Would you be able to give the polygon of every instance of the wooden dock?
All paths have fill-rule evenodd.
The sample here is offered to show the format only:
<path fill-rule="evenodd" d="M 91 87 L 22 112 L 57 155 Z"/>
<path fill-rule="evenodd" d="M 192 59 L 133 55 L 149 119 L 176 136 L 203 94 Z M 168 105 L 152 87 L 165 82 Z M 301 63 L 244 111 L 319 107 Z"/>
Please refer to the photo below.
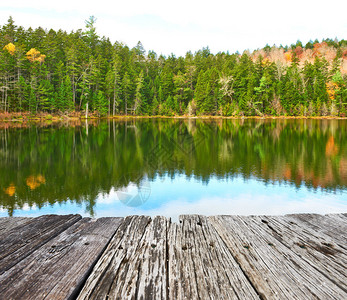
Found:
<path fill-rule="evenodd" d="M 189 299 L 347 299 L 347 214 L 318 215 L 313 213 L 281 216 L 217 216 L 207 217 L 195 215 L 182 216 L 177 224 L 164 217 L 131 216 L 124 218 L 83 218 L 78 215 L 48 215 L 35 218 L 0 218 L 0 299 Z"/>

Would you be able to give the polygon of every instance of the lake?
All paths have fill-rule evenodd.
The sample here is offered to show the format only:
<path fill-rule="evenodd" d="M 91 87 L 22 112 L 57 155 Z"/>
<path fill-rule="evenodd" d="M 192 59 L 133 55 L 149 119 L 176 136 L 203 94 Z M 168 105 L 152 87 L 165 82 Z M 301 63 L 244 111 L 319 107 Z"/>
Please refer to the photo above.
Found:
<path fill-rule="evenodd" d="M 291 213 L 324 213 L 347 212 L 347 120 L 281 119 L 164 119 L 146 118 L 121 120 L 32 125 L 15 123 L 0 123 L 0 217 L 11 216 L 36 216 L 44 214 L 63 214 L 78 213 L 84 216 L 123 216 L 136 214 L 169 216 L 176 222 L 179 214 L 238 214 L 242 215 L 261 214 L 275 215 Z"/>

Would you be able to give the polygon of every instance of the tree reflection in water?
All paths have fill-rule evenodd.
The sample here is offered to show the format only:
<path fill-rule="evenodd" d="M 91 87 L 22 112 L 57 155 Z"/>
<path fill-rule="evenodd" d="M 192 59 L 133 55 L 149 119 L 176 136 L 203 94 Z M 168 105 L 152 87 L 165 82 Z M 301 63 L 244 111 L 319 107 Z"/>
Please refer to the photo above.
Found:
<path fill-rule="evenodd" d="M 195 178 L 206 184 L 212 176 L 222 179 L 238 176 L 261 179 L 265 184 L 269 182 L 285 182 L 299 188 L 303 186 L 314 189 L 321 188 L 328 192 L 347 189 L 347 120 L 269 119 L 221 119 L 215 120 L 187 119 L 130 119 L 117 121 L 106 121 L 86 124 L 82 123 L 72 124 L 44 125 L 0 126 L 0 207 L 12 215 L 15 209 L 34 205 L 39 208 L 48 204 L 61 203 L 72 201 L 78 204 L 85 203 L 89 212 L 93 216 L 97 197 L 100 193 L 107 194 L 112 190 L 124 189 L 130 183 L 140 185 L 145 178 L 151 181 L 158 177 L 169 176 L 174 179 L 176 173 Z"/>

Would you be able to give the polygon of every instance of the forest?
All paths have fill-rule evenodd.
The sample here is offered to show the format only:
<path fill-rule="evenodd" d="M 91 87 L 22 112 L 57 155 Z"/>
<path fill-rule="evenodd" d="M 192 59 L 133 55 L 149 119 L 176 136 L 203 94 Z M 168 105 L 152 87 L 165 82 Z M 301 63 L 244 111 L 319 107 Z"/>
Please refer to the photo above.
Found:
<path fill-rule="evenodd" d="M 96 28 L 96 19 L 92 17 L 85 21 L 85 28 L 70 32 L 39 28 L 24 28 L 15 24 L 11 16 L 5 24 L 0 27 L 0 112 L 4 114 L 30 114 L 78 115 L 111 116 L 117 115 L 172 116 L 334 116 L 345 117 L 347 112 L 347 40 L 328 39 L 311 41 L 304 45 L 299 41 L 289 46 L 267 46 L 252 52 L 234 53 L 222 52 L 213 55 L 207 47 L 193 53 L 188 51 L 184 57 L 158 55 L 153 51 L 146 51 L 140 41 L 133 49 L 119 42 L 112 43 L 108 38 L 98 36 Z"/>

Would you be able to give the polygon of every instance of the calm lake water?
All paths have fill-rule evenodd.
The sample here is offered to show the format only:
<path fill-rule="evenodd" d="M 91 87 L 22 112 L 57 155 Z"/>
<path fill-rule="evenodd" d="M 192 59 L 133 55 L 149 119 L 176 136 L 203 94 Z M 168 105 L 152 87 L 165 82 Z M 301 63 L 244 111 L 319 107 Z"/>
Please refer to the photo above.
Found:
<path fill-rule="evenodd" d="M 252 119 L 236 120 L 160 119 L 142 119 L 125 121 L 48 125 L 38 125 L 0 124 L 0 216 L 35 216 L 52 213 L 57 214 L 79 213 L 84 216 L 124 216 L 134 214 L 171 216 L 175 222 L 180 214 L 202 214 L 206 215 L 223 214 L 280 214 L 306 212 L 324 213 L 347 212 L 347 120 L 258 120 Z"/>

